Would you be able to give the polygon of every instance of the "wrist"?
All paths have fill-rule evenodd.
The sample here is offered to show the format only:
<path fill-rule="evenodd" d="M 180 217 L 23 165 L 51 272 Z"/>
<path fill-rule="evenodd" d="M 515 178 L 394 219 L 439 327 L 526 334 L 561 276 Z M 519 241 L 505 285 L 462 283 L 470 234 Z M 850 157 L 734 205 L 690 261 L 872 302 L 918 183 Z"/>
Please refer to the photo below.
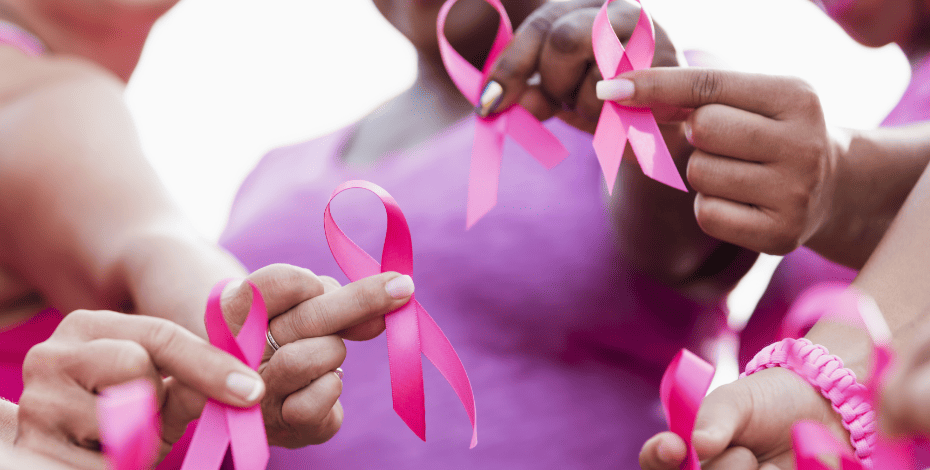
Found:
<path fill-rule="evenodd" d="M 853 131 L 845 129 L 833 129 L 828 134 L 828 138 L 826 163 L 821 177 L 823 181 L 820 191 L 818 212 L 820 218 L 814 226 L 803 245 L 834 261 L 850 265 L 850 261 L 847 257 L 850 242 L 858 238 L 855 234 L 862 231 L 848 210 L 850 206 L 849 195 L 850 183 L 856 181 L 851 172 L 855 170 L 850 167 L 849 149 L 853 136 Z M 856 268 L 861 267 L 865 260 L 854 262 Z M 861 187 L 854 190 L 861 191 Z"/>

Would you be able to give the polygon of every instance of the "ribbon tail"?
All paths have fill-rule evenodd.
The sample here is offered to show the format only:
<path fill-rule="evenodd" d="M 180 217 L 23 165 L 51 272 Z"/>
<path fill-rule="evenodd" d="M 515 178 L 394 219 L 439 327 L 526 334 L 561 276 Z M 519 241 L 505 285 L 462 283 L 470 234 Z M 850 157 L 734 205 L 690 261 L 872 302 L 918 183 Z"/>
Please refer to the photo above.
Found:
<path fill-rule="evenodd" d="M 221 465 L 230 441 L 226 416 L 221 405 L 211 399 L 207 403 L 201 416 L 182 465 L 181 470 L 191 470 L 218 469 Z"/>
<path fill-rule="evenodd" d="M 394 410 L 407 425 L 420 439 L 425 441 L 425 404 L 419 328 L 417 314 L 414 305 L 415 301 L 412 297 L 408 303 L 395 312 L 387 314 L 385 319 L 393 404 Z"/>
<path fill-rule="evenodd" d="M 626 129 L 619 114 L 621 110 L 618 105 L 607 101 L 603 107 L 593 139 L 593 146 L 604 176 L 609 194 L 612 194 L 627 141 Z"/>
<path fill-rule="evenodd" d="M 624 109 L 625 115 L 628 119 L 628 134 L 629 140 L 644 173 L 651 178 L 669 186 L 688 192 L 670 154 L 656 121 L 650 109 Z"/>
<path fill-rule="evenodd" d="M 424 355 L 435 365 L 452 387 L 462 403 L 473 427 L 473 433 L 469 448 L 474 448 L 477 444 L 476 407 L 472 387 L 462 362 L 448 339 L 438 325 L 419 303 L 415 304 L 419 319 L 421 343 Z"/>
<path fill-rule="evenodd" d="M 237 470 L 265 470 L 269 459 L 269 451 L 261 411 L 259 405 L 247 409 L 227 408 L 226 415 L 234 465 Z"/>
<path fill-rule="evenodd" d="M 160 439 L 154 387 L 146 380 L 137 380 L 128 383 L 108 388 L 102 391 L 97 402 L 97 410 L 100 432 L 100 440 L 109 461 L 115 470 L 136 470 L 150 468 L 157 457 Z"/>
<path fill-rule="evenodd" d="M 554 135 L 528 111 L 516 104 L 507 111 L 507 133 L 535 159 L 547 169 L 551 169 L 563 161 L 569 155 L 568 151 L 555 135 Z"/>
<path fill-rule="evenodd" d="M 839 457 L 841 463 L 841 468 L 845 470 L 860 469 L 862 468 L 844 447 L 839 444 L 830 432 L 820 423 L 809 421 L 799 421 L 792 426 L 792 438 L 797 470 L 833 470 L 819 460 L 819 456 L 828 455 Z"/>
<path fill-rule="evenodd" d="M 496 205 L 502 156 L 504 133 L 495 127 L 495 121 L 499 121 L 502 116 L 492 120 L 476 119 L 474 143 L 470 166 L 467 209 L 467 224 L 466 228 L 470 228 Z"/>
<path fill-rule="evenodd" d="M 670 430 L 681 437 L 689 448 L 688 456 L 680 468 L 684 470 L 700 470 L 700 463 L 691 441 L 694 426 L 701 403 L 709 387 L 715 372 L 714 367 L 686 349 L 682 349 L 673 360 L 664 374 L 660 386 L 660 396 Z"/>

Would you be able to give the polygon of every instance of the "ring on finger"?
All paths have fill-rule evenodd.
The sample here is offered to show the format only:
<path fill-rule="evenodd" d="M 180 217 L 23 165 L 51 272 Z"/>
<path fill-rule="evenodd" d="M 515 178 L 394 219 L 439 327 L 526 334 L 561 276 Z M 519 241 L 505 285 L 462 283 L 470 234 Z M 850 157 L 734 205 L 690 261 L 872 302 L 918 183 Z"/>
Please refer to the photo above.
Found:
<path fill-rule="evenodd" d="M 280 349 L 280 345 L 274 339 L 270 330 L 270 325 L 269 327 L 266 331 L 266 337 L 267 343 L 272 347 L 273 351 L 277 351 Z"/>

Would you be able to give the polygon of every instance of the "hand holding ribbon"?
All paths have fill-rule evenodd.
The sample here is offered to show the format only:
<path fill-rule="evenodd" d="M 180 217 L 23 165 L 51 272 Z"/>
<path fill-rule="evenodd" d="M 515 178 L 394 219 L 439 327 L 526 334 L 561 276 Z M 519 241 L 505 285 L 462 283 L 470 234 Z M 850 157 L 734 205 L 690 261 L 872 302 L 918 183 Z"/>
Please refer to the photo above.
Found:
<path fill-rule="evenodd" d="M 270 455 L 261 410 L 258 404 L 248 408 L 239 408 L 224 404 L 211 398 L 206 404 L 191 441 L 190 447 L 182 465 L 181 470 L 210 470 L 219 468 L 225 455 L 227 448 L 231 448 L 234 465 L 237 470 L 264 470 Z M 210 293 L 205 316 L 206 328 L 211 344 L 235 357 L 253 369 L 258 369 L 265 346 L 265 331 L 267 323 L 267 313 L 261 292 L 252 282 L 247 281 L 252 290 L 253 299 L 249 313 L 237 337 L 233 336 L 225 320 L 220 305 L 220 300 L 224 287 L 231 281 L 227 280 L 217 284 Z"/>
<path fill-rule="evenodd" d="M 706 394 L 715 373 L 714 367 L 686 349 L 682 349 L 671 362 L 663 376 L 660 387 L 661 400 L 670 431 L 681 437 L 687 445 L 687 454 L 680 467 L 683 470 L 700 470 L 700 461 L 692 444 L 692 434 L 699 409 L 702 401 Z"/>
<path fill-rule="evenodd" d="M 370 182 L 356 180 L 344 183 L 335 189 L 324 211 L 324 230 L 329 247 L 337 263 L 350 280 L 354 281 L 383 272 L 393 271 L 408 275 L 412 275 L 412 240 L 406 220 L 397 202 L 382 188 Z M 408 303 L 385 317 L 393 402 L 395 411 L 417 436 L 425 441 L 425 405 L 421 353 L 435 365 L 453 388 L 465 408 L 473 427 L 473 432 L 470 447 L 477 445 L 476 411 L 472 388 L 462 363 L 451 344 L 437 324 L 413 295 Z M 369 190 L 380 198 L 387 213 L 387 227 L 381 263 L 379 263 L 345 235 L 332 218 L 330 210 L 332 199 L 341 192 L 353 188 Z"/>
<path fill-rule="evenodd" d="M 625 107 L 608 100 L 603 106 L 594 138 L 593 145 L 606 180 L 608 191 L 612 193 L 627 140 L 631 146 L 644 173 L 651 178 L 680 190 L 687 191 L 659 129 L 658 125 L 650 109 Z M 625 50 L 608 20 L 607 5 L 616 0 L 606 0 L 596 18 L 593 26 L 592 41 L 597 65 L 604 79 L 612 79 L 623 73 L 651 67 L 655 50 L 655 32 L 651 18 L 643 6 L 637 24 Z"/>
<path fill-rule="evenodd" d="M 155 392 L 151 383 L 143 378 L 131 382 L 106 388 L 99 393 L 97 404 L 97 414 L 100 427 L 100 440 L 103 451 L 114 470 L 141 470 L 151 468 L 158 454 L 160 438 Z"/>
<path fill-rule="evenodd" d="M 476 129 L 470 168 L 467 213 L 467 227 L 471 227 L 496 205 L 504 139 L 505 135 L 509 135 L 547 169 L 554 167 L 568 156 L 568 152 L 555 136 L 524 108 L 514 105 L 503 112 L 483 118 L 476 116 Z M 459 0 L 447 0 L 440 10 L 437 21 L 437 33 L 440 52 L 448 74 L 465 97 L 474 105 L 478 105 L 483 85 L 494 62 L 513 37 L 512 25 L 500 0 L 484 0 L 496 9 L 500 16 L 500 24 L 493 45 L 483 68 L 480 72 L 456 51 L 445 36 L 444 26 L 451 8 Z"/>

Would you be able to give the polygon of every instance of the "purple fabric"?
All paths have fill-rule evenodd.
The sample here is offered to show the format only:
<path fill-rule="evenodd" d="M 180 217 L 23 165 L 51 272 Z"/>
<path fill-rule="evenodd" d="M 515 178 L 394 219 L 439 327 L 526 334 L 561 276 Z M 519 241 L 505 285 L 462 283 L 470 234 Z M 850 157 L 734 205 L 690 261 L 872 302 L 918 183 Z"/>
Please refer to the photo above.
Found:
<path fill-rule="evenodd" d="M 333 188 L 348 179 L 367 179 L 389 190 L 404 210 L 413 234 L 416 295 L 450 337 L 472 379 L 478 408 L 479 446 L 468 451 L 469 422 L 451 389 L 432 366 L 424 367 L 427 393 L 427 443 L 420 442 L 392 411 L 384 336 L 365 343 L 349 343 L 343 401 L 346 415 L 342 430 L 327 444 L 294 451 L 273 449 L 270 468 L 535 468 L 637 468 L 639 446 L 655 432 L 665 429 L 658 401 L 658 378 L 680 346 L 695 346 L 690 338 L 716 334 L 721 321 L 717 308 L 701 308 L 629 269 L 617 255 L 602 179 L 589 136 L 555 120 L 546 124 L 573 154 L 549 173 L 509 139 L 505 145 L 498 206 L 469 231 L 464 230 L 468 167 L 473 131 L 472 121 L 462 122 L 414 150 L 386 157 L 371 169 L 348 169 L 334 157 L 351 136 L 352 128 L 313 141 L 276 150 L 266 156 L 242 186 L 221 242 L 253 270 L 273 262 L 291 263 L 346 281 L 327 249 L 322 227 L 322 211 Z M 341 229 L 378 259 L 384 234 L 385 217 L 375 196 L 356 190 L 333 200 L 333 213 Z"/>

